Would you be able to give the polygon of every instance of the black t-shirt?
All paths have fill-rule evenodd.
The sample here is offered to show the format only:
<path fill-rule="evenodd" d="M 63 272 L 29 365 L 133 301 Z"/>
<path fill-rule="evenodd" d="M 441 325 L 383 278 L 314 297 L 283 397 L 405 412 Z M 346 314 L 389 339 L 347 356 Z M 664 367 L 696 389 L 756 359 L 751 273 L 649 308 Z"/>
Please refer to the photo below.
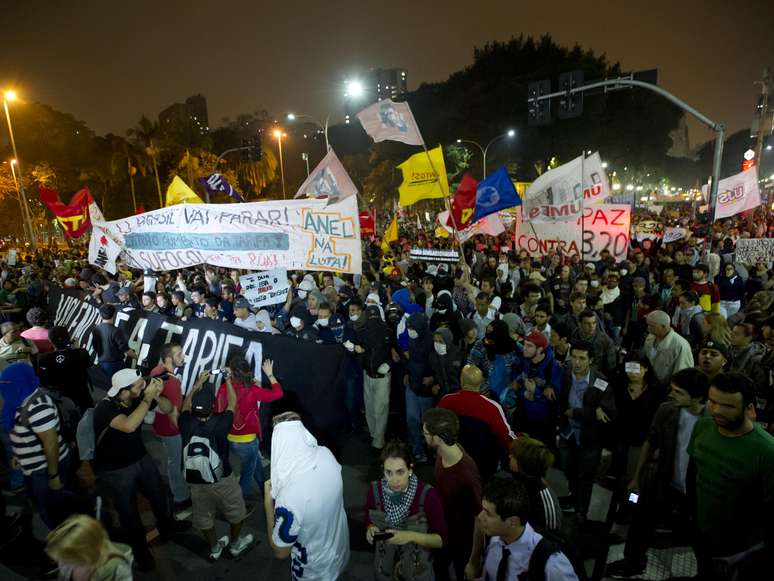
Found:
<path fill-rule="evenodd" d="M 37 359 L 37 368 L 43 385 L 59 392 L 70 399 L 83 411 L 94 405 L 88 386 L 88 376 L 87 371 L 93 363 L 87 351 L 81 348 L 77 349 L 69 348 L 48 353 L 40 354 Z"/>
<path fill-rule="evenodd" d="M 107 397 L 94 408 L 95 443 L 107 426 L 107 431 L 96 446 L 95 455 L 92 465 L 95 471 L 113 470 L 129 466 L 141 460 L 147 452 L 142 439 L 141 424 L 133 433 L 126 433 L 108 426 L 116 416 L 123 414 L 129 416 L 142 402 L 141 398 L 134 399 L 126 408 L 113 399 Z M 151 403 L 151 410 L 155 407 L 156 402 Z"/>
<path fill-rule="evenodd" d="M 101 323 L 96 327 L 94 332 L 95 342 L 95 347 L 98 354 L 100 362 L 116 362 L 124 360 L 126 351 L 129 349 L 127 337 L 123 330 L 108 323 Z"/>
<path fill-rule="evenodd" d="M 223 469 L 222 477 L 224 478 L 230 475 L 232 471 L 229 460 L 230 447 L 227 437 L 231 429 L 234 418 L 234 413 L 227 410 L 220 414 L 212 415 L 204 422 L 192 416 L 190 411 L 183 412 L 179 417 L 178 421 L 183 449 L 187 445 L 193 435 L 207 436 L 210 441 L 211 448 L 217 453 L 221 460 Z M 183 456 L 183 465 L 186 457 Z"/>

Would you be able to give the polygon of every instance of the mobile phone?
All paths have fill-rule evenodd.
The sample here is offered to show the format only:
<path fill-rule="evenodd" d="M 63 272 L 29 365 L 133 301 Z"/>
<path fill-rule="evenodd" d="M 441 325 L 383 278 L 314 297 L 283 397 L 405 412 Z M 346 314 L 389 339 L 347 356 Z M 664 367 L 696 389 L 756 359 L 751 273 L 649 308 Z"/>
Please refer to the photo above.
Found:
<path fill-rule="evenodd" d="M 376 532 L 378 533 L 374 533 L 373 538 L 374 541 L 385 541 L 392 538 L 394 535 L 394 533 L 386 532 Z"/>
<path fill-rule="evenodd" d="M 144 379 L 146 383 L 148 383 L 152 380 L 157 378 L 161 380 L 161 381 L 165 381 L 169 378 L 169 374 L 170 373 L 166 372 L 161 373 L 161 374 L 153 376 L 149 376 L 142 378 Z"/>
<path fill-rule="evenodd" d="M 634 504 L 638 503 L 639 498 L 639 494 L 635 492 L 631 492 L 628 498 L 629 502 L 633 503 Z"/>

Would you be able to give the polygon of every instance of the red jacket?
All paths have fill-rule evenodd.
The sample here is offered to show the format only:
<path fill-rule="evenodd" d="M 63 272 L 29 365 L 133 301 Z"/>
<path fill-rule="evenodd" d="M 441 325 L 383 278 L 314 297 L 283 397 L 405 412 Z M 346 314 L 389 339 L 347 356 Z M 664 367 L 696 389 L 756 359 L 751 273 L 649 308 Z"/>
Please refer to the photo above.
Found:
<path fill-rule="evenodd" d="M 516 438 L 505 417 L 502 407 L 497 403 L 474 391 L 461 390 L 454 393 L 443 396 L 439 402 L 437 407 L 452 410 L 456 415 L 474 417 L 487 423 L 503 449 L 507 451 L 512 441 Z"/>
<path fill-rule="evenodd" d="M 282 397 L 284 393 L 279 383 L 272 384 L 268 390 L 253 384 L 247 387 L 242 384 L 234 383 L 233 385 L 237 395 L 237 405 L 234 414 L 234 419 L 230 435 L 245 435 L 256 434 L 258 438 L 262 437 L 259 415 L 260 403 L 276 401 Z M 221 413 L 228 408 L 227 388 L 224 382 L 217 391 L 215 413 Z"/>

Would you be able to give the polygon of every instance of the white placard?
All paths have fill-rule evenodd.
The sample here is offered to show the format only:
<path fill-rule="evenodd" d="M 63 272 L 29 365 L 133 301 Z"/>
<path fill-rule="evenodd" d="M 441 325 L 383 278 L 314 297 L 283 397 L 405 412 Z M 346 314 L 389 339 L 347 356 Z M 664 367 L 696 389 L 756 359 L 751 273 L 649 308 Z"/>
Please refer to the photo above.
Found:
<path fill-rule="evenodd" d="M 244 275 L 240 277 L 240 285 L 242 290 L 242 294 L 250 303 L 254 307 L 258 308 L 286 301 L 288 291 L 290 287 L 290 283 L 287 276 L 287 271 L 283 269 L 277 269 L 272 271 L 266 271 Z"/>

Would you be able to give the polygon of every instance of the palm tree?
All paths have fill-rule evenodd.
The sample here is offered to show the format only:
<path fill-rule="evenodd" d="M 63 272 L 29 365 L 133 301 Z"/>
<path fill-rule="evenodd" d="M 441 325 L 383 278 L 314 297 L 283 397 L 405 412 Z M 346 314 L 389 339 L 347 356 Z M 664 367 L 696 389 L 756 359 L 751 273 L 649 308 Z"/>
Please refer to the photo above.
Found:
<path fill-rule="evenodd" d="M 158 158 L 160 150 L 157 144 L 160 133 L 160 125 L 156 122 L 152 121 L 143 115 L 135 128 L 130 128 L 127 132 L 129 137 L 151 160 L 156 182 L 159 199 L 159 207 L 163 207 L 163 200 L 158 171 Z"/>

